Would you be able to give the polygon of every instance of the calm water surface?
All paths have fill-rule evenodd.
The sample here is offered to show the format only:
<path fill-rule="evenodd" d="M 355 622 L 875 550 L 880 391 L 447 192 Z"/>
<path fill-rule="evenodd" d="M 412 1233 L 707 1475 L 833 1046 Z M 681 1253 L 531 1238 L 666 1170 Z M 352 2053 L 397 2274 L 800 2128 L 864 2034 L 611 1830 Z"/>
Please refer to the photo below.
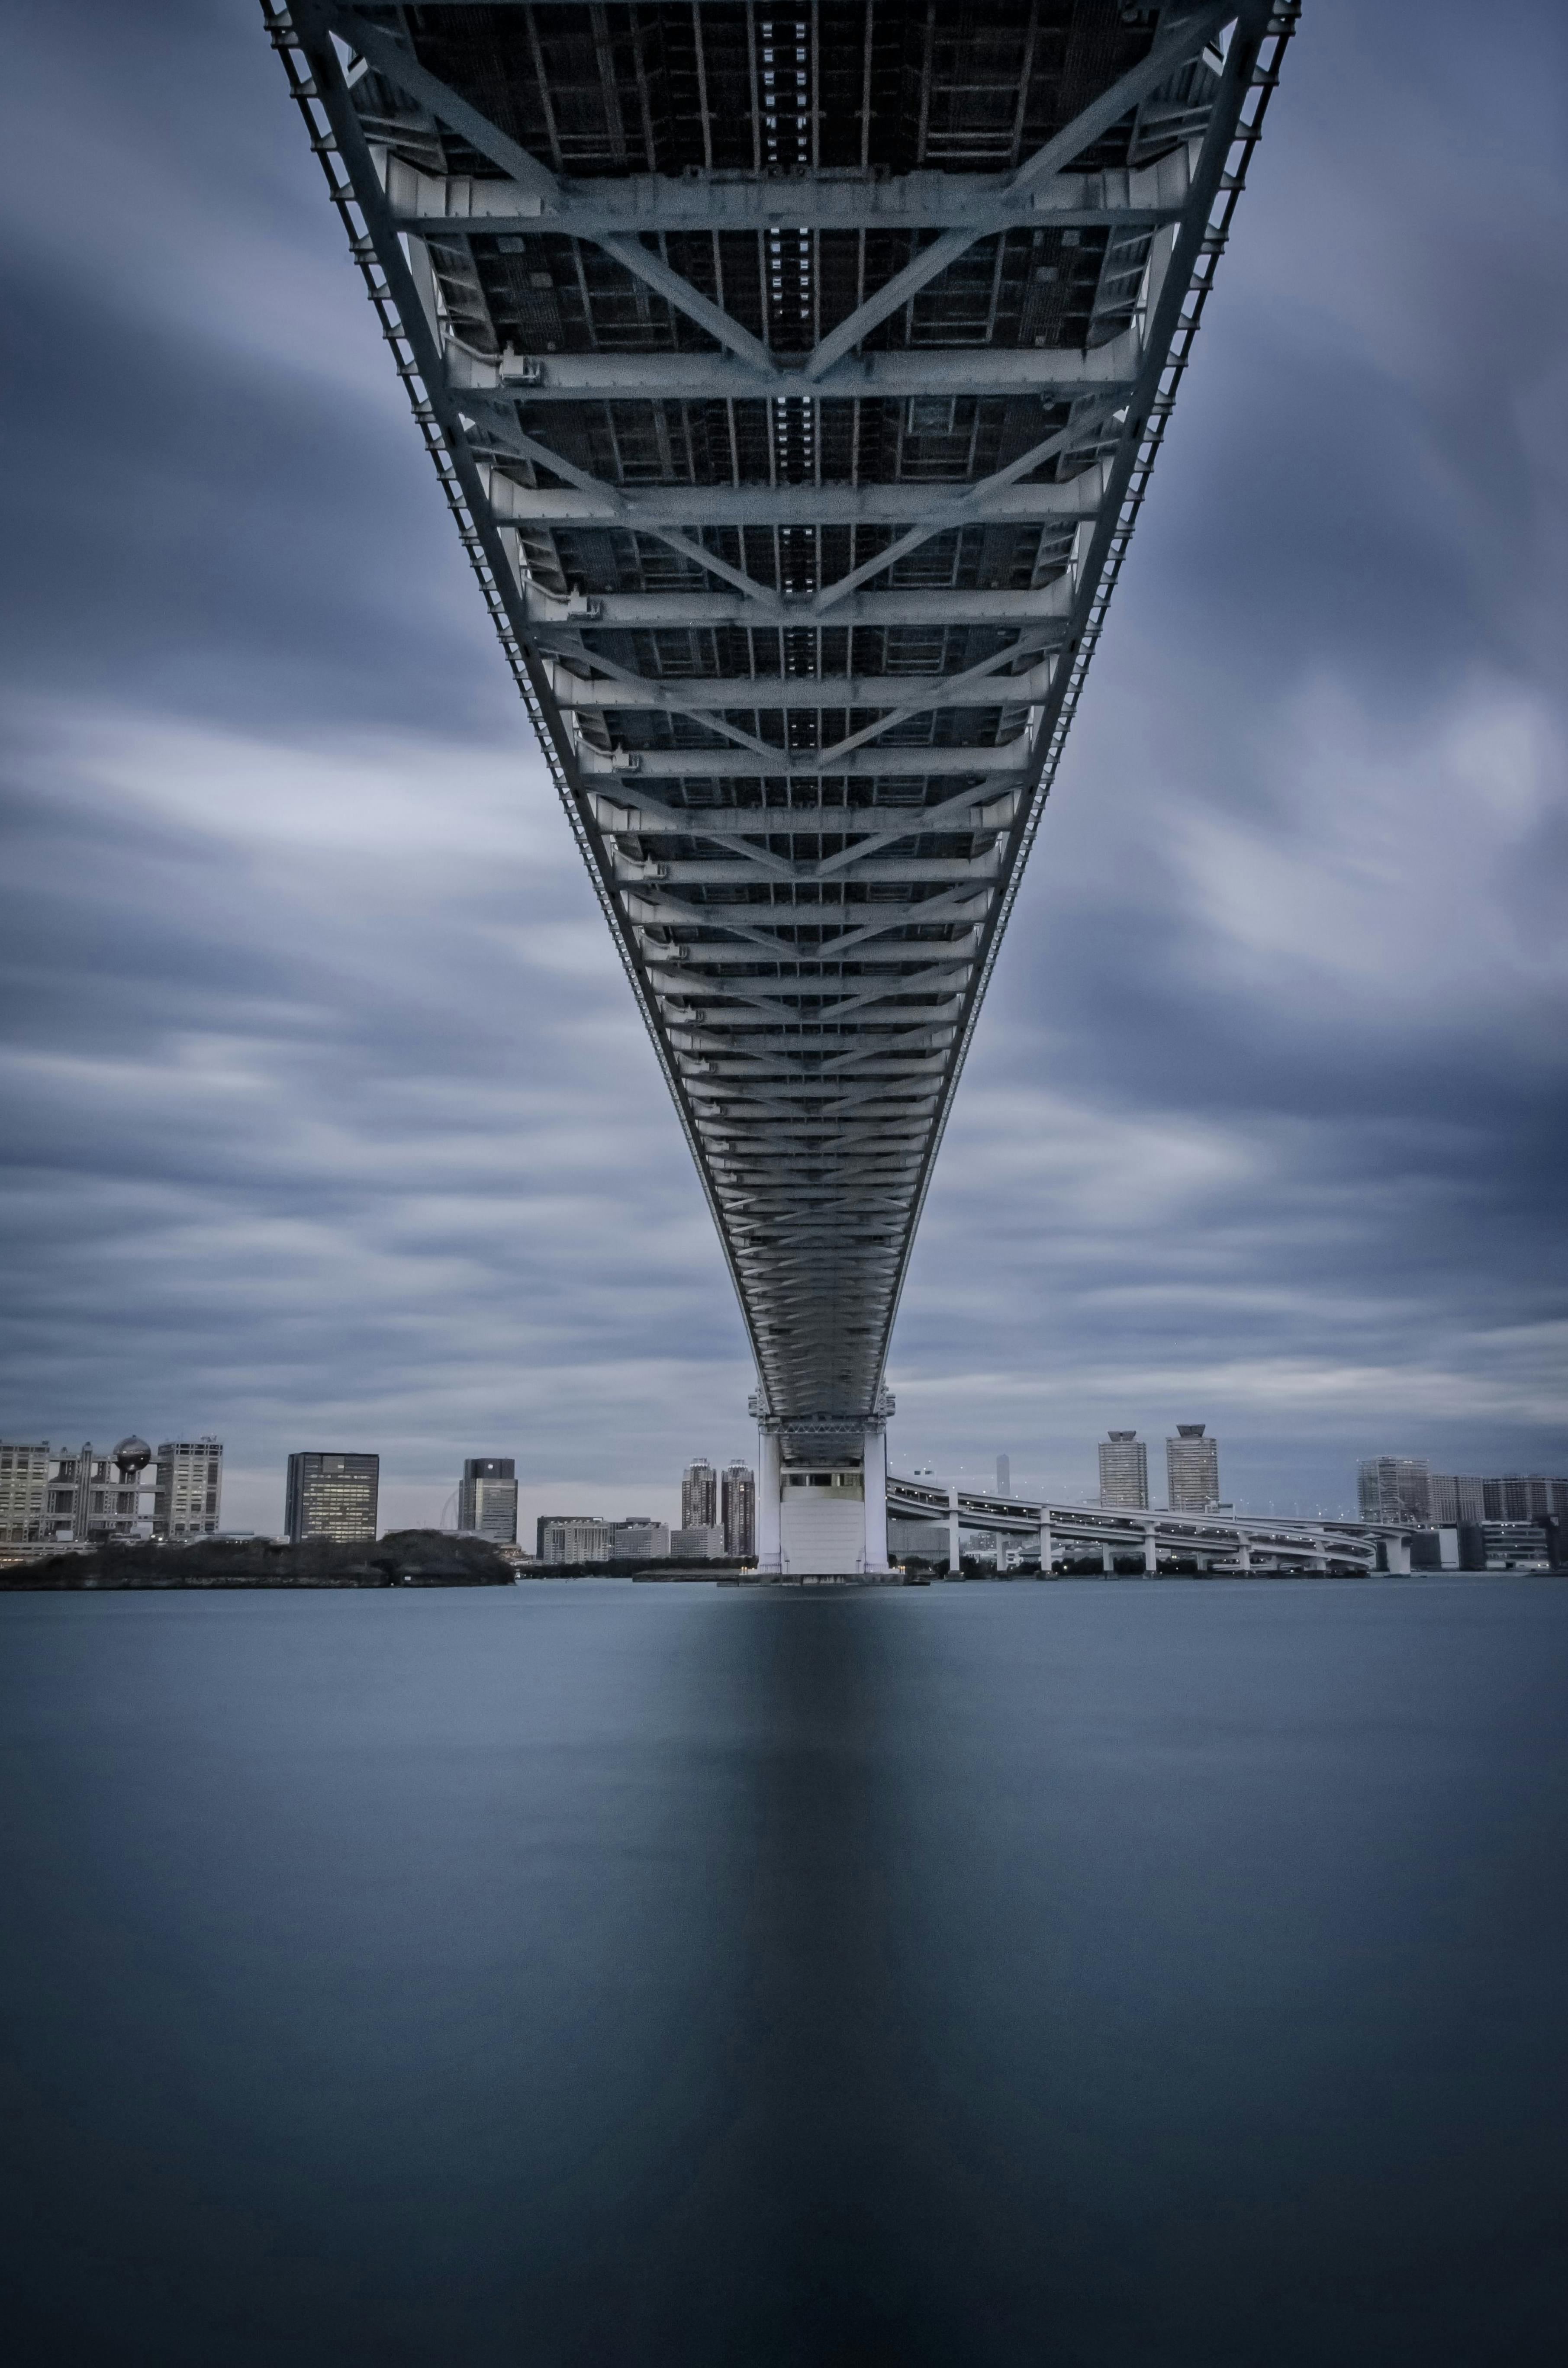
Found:
<path fill-rule="evenodd" d="M 807 1596 L 600 1583 L 461 1592 L 0 1600 L 5 2187 L 6 2358 L 13 2363 L 441 2363 L 441 2368 L 1044 2362 L 1076 2368 L 1557 2365 L 1568 2355 L 1568 1586 L 1501 1578 L 1480 1582 L 1013 1585 Z"/>

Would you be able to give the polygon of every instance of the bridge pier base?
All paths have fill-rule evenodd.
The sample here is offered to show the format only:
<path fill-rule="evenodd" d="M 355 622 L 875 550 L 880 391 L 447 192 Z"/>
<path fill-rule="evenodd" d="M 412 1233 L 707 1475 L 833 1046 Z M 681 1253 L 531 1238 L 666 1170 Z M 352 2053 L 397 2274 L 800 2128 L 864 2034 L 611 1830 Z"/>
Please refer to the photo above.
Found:
<path fill-rule="evenodd" d="M 1102 1570 L 1104 1577 L 1108 1577 L 1115 1576 L 1115 1560 L 1113 1549 L 1108 1543 L 1101 1543 Z"/>
<path fill-rule="evenodd" d="M 1152 1577 L 1158 1576 L 1158 1559 L 1156 1535 L 1153 1524 L 1145 1524 L 1143 1539 L 1143 1559 L 1145 1574 Z"/>
<path fill-rule="evenodd" d="M 1040 1565 L 1040 1575 L 1042 1579 L 1049 1579 L 1051 1576 L 1052 1546 L 1051 1525 L 1048 1517 L 1041 1520 L 1039 1536 Z"/>

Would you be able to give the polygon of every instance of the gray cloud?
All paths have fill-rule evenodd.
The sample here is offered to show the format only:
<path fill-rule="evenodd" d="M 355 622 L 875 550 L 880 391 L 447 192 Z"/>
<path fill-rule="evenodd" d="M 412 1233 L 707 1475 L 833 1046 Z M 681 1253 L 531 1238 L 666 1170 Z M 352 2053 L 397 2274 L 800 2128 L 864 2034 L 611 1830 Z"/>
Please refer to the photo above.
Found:
<path fill-rule="evenodd" d="M 685 1146 L 264 40 L 234 6 L 35 15 L 10 84 L 4 554 L 6 847 L 7 1349 L 0 1428 L 58 1438 L 213 1426 L 232 1442 L 232 1518 L 278 1519 L 282 1454 L 307 1440 L 381 1448 L 394 1516 L 437 1514 L 461 1452 L 517 1449 L 536 1510 L 550 1498 L 662 1509 L 681 1460 L 744 1446 L 744 1342 Z M 1342 1503 L 1357 1452 L 1412 1447 L 1462 1464 L 1564 1464 L 1562 1176 L 1563 783 L 1563 189 L 1547 69 L 1521 88 L 1517 55 L 1564 62 L 1556 13 L 1519 6 L 1490 47 L 1468 13 L 1316 4 L 1294 49 L 953 1117 L 895 1341 L 896 1456 L 1086 1484 L 1096 1429 L 1208 1417 L 1242 1497 Z"/>

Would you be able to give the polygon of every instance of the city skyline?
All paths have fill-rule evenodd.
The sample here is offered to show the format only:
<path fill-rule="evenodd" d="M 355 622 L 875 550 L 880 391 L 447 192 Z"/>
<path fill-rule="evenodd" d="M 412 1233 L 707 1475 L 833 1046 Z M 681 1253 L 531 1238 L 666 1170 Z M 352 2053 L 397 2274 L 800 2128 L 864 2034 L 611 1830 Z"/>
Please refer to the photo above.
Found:
<path fill-rule="evenodd" d="M 0 1436 L 0 1543 L 67 1537 L 74 1524 L 67 1508 L 105 1507 L 112 1491 L 116 1519 L 92 1520 L 93 1533 L 125 1537 L 286 1536 L 290 1527 L 290 1466 L 321 1460 L 323 1451 L 290 1451 L 280 1474 L 263 1475 L 234 1468 L 225 1444 L 209 1434 L 194 1440 L 162 1442 L 155 1452 L 132 1432 L 113 1450 Z M 452 1488 L 387 1474 L 376 1451 L 338 1450 L 332 1458 L 370 1469 L 377 1535 L 410 1529 L 466 1530 L 499 1543 L 524 1543 L 546 1519 L 620 1531 L 646 1523 L 669 1537 L 707 1529 L 730 1554 L 749 1554 L 756 1543 L 756 1472 L 752 1458 L 692 1459 L 675 1482 L 631 1483 L 595 1473 L 568 1481 L 518 1476 L 518 1457 L 467 1455 Z M 1327 1494 L 1290 1484 L 1271 1497 L 1219 1496 L 1216 1442 L 1200 1424 L 1187 1424 L 1166 1438 L 1167 1484 L 1164 1502 L 1174 1510 L 1199 1510 L 1197 1487 L 1178 1505 L 1170 1484 L 1172 1450 L 1203 1454 L 1213 1499 L 1242 1514 L 1403 1520 L 1432 1525 L 1531 1520 L 1540 1513 L 1568 1520 L 1568 1454 L 1558 1468 L 1505 1471 L 1439 1473 L 1426 1454 L 1359 1456 Z M 1010 1450 L 973 1465 L 959 1459 L 908 1467 L 972 1489 L 1074 1503 L 1151 1508 L 1146 1440 L 1124 1427 L 1097 1442 L 1097 1486 L 1084 1469 L 1062 1486 Z M 252 1519 L 222 1508 L 230 1482 L 274 1500 Z M 139 1485 L 125 1494 L 133 1474 L 109 1469 L 128 1449 L 140 1471 Z M 686 1519 L 711 1509 L 710 1523 Z"/>
<path fill-rule="evenodd" d="M 14 884 L 12 1338 L 0 1394 L 5 1434 L 112 1440 L 129 1405 L 149 1438 L 176 1434 L 186 1403 L 245 1452 L 225 1482 L 227 1520 L 275 1523 L 278 1467 L 301 1434 L 372 1442 L 400 1477 L 386 1511 L 434 1521 L 473 1442 L 525 1435 L 541 1491 L 595 1485 L 586 1436 L 613 1434 L 625 1510 L 638 1510 L 699 1435 L 744 1454 L 749 1362 L 702 1201 L 602 926 L 432 489 L 422 482 L 374 322 L 345 302 L 342 242 L 251 23 L 177 9 L 186 107 L 166 120 L 167 60 L 108 12 L 89 43 L 46 13 L 17 31 L 31 88 L 72 97 L 16 120 L 17 438 L 39 461 L 12 486 Z M 1545 564 L 1554 483 L 1539 420 L 1562 333 L 1550 308 L 1518 299 L 1550 267 L 1536 184 L 1550 148 L 1543 95 L 1518 96 L 1458 19 L 1324 6 L 1302 27 L 1125 583 L 973 1049 L 934 1183 L 892 1350 L 892 1461 L 990 1466 L 999 1440 L 1052 1486 L 1090 1485 L 1074 1440 L 1130 1421 L 1158 1440 L 1170 1406 L 1200 1403 L 1225 1445 L 1227 1495 L 1335 1499 L 1368 1445 L 1418 1440 L 1437 1470 L 1561 1468 L 1562 1315 L 1549 1128 L 1562 1053 L 1549 849 L 1561 813 L 1560 599 Z M 134 368 L 111 418 L 78 415 L 58 368 L 62 321 L 103 315 L 119 336 L 135 287 Z M 1494 240 L 1514 260 L 1462 333 L 1419 294 L 1459 244 Z M 1460 218 L 1432 176 L 1451 106 L 1499 159 Z M 142 180 L 155 152 L 167 255 L 107 195 Z M 218 193 L 197 127 L 210 106 L 248 162 Z M 267 492 L 223 464 L 239 404 Z M 107 506 L 74 463 L 89 445 L 116 495 Z M 61 554 L 89 533 L 97 557 L 90 584 Z"/>

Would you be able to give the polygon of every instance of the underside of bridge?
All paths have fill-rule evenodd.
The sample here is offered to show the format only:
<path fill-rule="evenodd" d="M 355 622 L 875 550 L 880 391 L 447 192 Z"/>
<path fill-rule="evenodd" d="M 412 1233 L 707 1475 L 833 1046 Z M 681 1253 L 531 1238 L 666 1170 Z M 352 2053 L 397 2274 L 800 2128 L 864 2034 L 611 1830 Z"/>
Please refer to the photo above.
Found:
<path fill-rule="evenodd" d="M 406 6 L 262 3 L 411 405 L 621 953 L 711 1204 L 757 1362 L 762 1560 L 824 1570 L 881 1566 L 888 1340 L 924 1195 L 984 989 L 1176 391 L 1296 11 L 1283 4 L 1127 7 L 1109 0 L 427 0 Z"/>

